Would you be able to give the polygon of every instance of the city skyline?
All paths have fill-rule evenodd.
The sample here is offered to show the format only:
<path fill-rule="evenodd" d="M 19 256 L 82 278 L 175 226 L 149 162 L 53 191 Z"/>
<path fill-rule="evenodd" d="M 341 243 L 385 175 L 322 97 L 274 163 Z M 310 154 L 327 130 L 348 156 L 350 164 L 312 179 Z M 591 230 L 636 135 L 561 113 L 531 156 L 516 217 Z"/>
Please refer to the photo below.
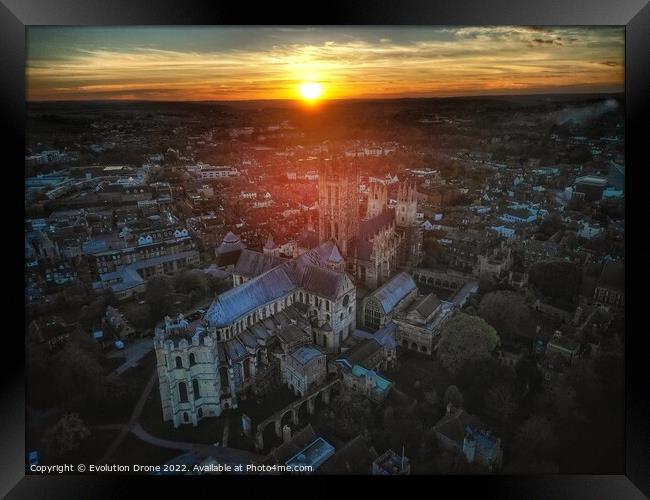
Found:
<path fill-rule="evenodd" d="M 69 100 L 153 100 L 172 101 L 300 99 L 303 84 L 315 83 L 322 86 L 321 100 L 518 94 L 622 92 L 624 88 L 624 31 L 622 27 L 563 27 L 495 26 L 491 27 L 331 27 L 325 28 L 293 27 L 114 27 L 104 28 L 54 27 L 35 27 L 27 29 L 27 98 L 31 101 Z"/>

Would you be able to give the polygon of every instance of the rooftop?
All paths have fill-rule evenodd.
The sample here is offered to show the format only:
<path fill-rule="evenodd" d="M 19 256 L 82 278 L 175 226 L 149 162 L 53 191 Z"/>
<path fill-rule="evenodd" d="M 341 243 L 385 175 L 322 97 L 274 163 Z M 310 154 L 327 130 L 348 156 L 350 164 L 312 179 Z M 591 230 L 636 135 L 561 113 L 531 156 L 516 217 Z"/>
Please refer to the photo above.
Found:
<path fill-rule="evenodd" d="M 302 346 L 297 349 L 290 354 L 295 359 L 301 364 L 307 364 L 312 360 L 318 357 L 325 355 L 321 350 L 315 347 L 309 346 Z"/>
<path fill-rule="evenodd" d="M 413 278 L 405 272 L 400 272 L 372 293 L 371 295 L 377 299 L 381 305 L 385 314 L 390 313 L 396 305 L 410 293 L 417 288 Z"/>
<path fill-rule="evenodd" d="M 285 462 L 286 465 L 294 467 L 304 465 L 310 465 L 315 470 L 335 453 L 335 448 L 321 437 L 319 437 L 308 445 L 302 450 Z"/>

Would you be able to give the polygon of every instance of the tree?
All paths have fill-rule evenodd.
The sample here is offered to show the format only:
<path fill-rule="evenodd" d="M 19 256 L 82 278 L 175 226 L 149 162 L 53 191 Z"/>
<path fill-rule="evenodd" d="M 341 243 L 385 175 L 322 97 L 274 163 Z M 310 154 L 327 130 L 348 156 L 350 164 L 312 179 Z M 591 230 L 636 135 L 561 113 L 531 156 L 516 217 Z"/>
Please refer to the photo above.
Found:
<path fill-rule="evenodd" d="M 186 270 L 179 273 L 174 277 L 173 282 L 174 288 L 177 293 L 190 294 L 193 298 L 198 299 L 203 298 L 207 292 L 207 280 L 205 274 L 199 270 Z"/>
<path fill-rule="evenodd" d="M 88 305 L 82 307 L 79 320 L 80 324 L 88 331 L 101 323 L 101 319 L 105 313 L 106 305 L 104 297 L 100 296 L 94 300 Z"/>
<path fill-rule="evenodd" d="M 54 386 L 63 398 L 77 397 L 87 402 L 98 403 L 103 402 L 103 391 L 102 387 L 103 377 L 103 368 L 92 353 L 84 350 L 78 344 L 69 342 L 57 358 L 57 368 L 54 374 L 55 381 Z"/>
<path fill-rule="evenodd" d="M 514 382 L 514 374 L 512 369 L 504 365 L 492 356 L 488 357 L 483 357 L 471 363 L 465 364 L 458 372 L 455 378 L 456 382 L 462 391 L 464 398 L 464 406 L 470 413 L 485 414 L 485 396 L 489 389 L 500 382 L 509 386 Z"/>
<path fill-rule="evenodd" d="M 518 405 L 514 397 L 510 388 L 505 383 L 498 383 L 489 389 L 485 396 L 485 406 L 487 414 L 492 417 L 502 421 L 506 421 L 512 417 L 518 409 Z"/>
<path fill-rule="evenodd" d="M 529 327 L 530 317 L 529 309 L 523 297 L 515 292 L 505 291 L 495 291 L 484 296 L 479 305 L 478 314 L 482 318 L 498 332 L 500 338 L 506 340 L 512 340 L 522 333 L 525 329 Z"/>
<path fill-rule="evenodd" d="M 454 385 L 450 385 L 446 390 L 444 396 L 444 400 L 445 408 L 450 402 L 454 407 L 459 408 L 463 407 L 464 400 L 463 396 L 458 387 Z"/>
<path fill-rule="evenodd" d="M 158 275 L 149 279 L 147 283 L 145 295 L 145 300 L 149 308 L 153 319 L 158 320 L 170 312 L 172 307 L 172 294 L 174 292 L 171 279 L 163 275 Z"/>
<path fill-rule="evenodd" d="M 526 420 L 516 435 L 515 440 L 516 453 L 523 459 L 529 459 L 542 460 L 550 456 L 557 444 L 557 439 L 550 422 L 547 418 L 535 415 Z"/>
<path fill-rule="evenodd" d="M 543 294 L 549 297 L 559 299 L 563 301 L 572 302 L 574 297 L 578 292 L 581 278 L 579 269 L 575 263 L 564 260 L 553 259 L 537 263 L 531 266 L 529 273 L 529 282 L 539 290 Z"/>
<path fill-rule="evenodd" d="M 335 415 L 330 424 L 340 436 L 343 439 L 348 440 L 362 433 L 368 426 L 372 413 L 369 401 L 364 397 L 357 393 L 345 393 L 345 391 L 332 400 L 330 407 L 331 412 Z"/>
<path fill-rule="evenodd" d="M 409 417 L 396 417 L 385 420 L 384 424 L 383 435 L 388 446 L 400 454 L 403 446 L 407 455 L 413 455 L 418 452 L 421 446 L 424 429 L 421 421 L 415 418 Z"/>
<path fill-rule="evenodd" d="M 474 361 L 488 356 L 499 343 L 499 337 L 496 331 L 482 319 L 476 316 L 472 316 L 462 313 L 458 313 L 444 324 L 441 334 L 441 339 L 438 345 L 438 356 L 443 366 L 453 374 L 457 373 L 462 366 L 469 361 Z"/>
<path fill-rule="evenodd" d="M 50 428 L 45 433 L 42 439 L 44 445 L 47 451 L 53 455 L 60 457 L 65 455 L 78 448 L 82 440 L 86 438 L 90 435 L 90 431 L 77 413 L 67 413 Z"/>

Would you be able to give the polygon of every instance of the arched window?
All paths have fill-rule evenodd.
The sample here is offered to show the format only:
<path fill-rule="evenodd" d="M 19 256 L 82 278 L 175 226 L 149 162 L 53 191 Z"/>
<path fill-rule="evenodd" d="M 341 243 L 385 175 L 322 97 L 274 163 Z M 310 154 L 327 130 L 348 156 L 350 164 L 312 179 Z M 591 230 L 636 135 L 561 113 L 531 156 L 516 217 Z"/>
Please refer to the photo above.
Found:
<path fill-rule="evenodd" d="M 194 395 L 194 399 L 197 399 L 201 397 L 200 395 L 199 384 L 198 380 L 193 378 L 192 385 Z"/>
<path fill-rule="evenodd" d="M 243 365 L 244 379 L 248 379 L 250 377 L 251 373 L 251 361 L 248 357 L 244 362 Z"/>
<path fill-rule="evenodd" d="M 184 422 L 189 422 L 189 416 L 187 412 L 184 412 L 183 415 Z"/>
<path fill-rule="evenodd" d="M 188 400 L 187 387 L 185 383 L 181 381 L 178 385 L 179 397 L 180 401 L 183 402 L 187 402 Z"/>
<path fill-rule="evenodd" d="M 197 413 L 199 418 L 202 418 L 203 416 L 203 412 L 202 408 L 199 408 Z"/>
<path fill-rule="evenodd" d="M 182 368 L 183 366 L 182 359 L 180 356 L 176 356 L 175 360 L 176 366 L 176 368 Z"/>
<path fill-rule="evenodd" d="M 194 365 L 196 362 L 195 356 L 194 353 L 190 353 L 189 358 L 189 362 L 190 366 Z"/>

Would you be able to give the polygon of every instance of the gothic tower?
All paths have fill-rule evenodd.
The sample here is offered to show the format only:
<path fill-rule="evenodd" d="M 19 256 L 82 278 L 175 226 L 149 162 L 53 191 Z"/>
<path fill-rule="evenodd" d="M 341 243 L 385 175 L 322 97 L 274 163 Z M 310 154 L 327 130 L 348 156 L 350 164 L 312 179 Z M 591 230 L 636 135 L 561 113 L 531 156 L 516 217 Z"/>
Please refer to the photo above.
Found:
<path fill-rule="evenodd" d="M 406 182 L 399 185 L 396 210 L 396 223 L 399 231 L 403 236 L 403 241 L 400 250 L 400 261 L 401 265 L 407 268 L 413 268 L 420 264 L 422 249 L 422 231 L 417 221 L 417 187 L 416 183 Z"/>
<path fill-rule="evenodd" d="M 366 218 L 370 219 L 382 213 L 387 208 L 388 192 L 386 184 L 381 181 L 374 179 L 370 181 L 368 188 L 368 201 Z"/>
<path fill-rule="evenodd" d="M 331 159 L 323 160 L 319 173 L 319 241 L 323 242 L 331 238 L 335 240 L 342 252 L 344 257 L 349 257 L 352 251 L 352 244 L 357 235 L 359 223 L 358 210 L 358 175 L 356 166 L 343 161 L 335 156 Z"/>
<path fill-rule="evenodd" d="M 399 184 L 396 211 L 396 222 L 398 227 L 409 227 L 415 225 L 417 222 L 417 187 L 414 183 L 408 182 Z"/>

